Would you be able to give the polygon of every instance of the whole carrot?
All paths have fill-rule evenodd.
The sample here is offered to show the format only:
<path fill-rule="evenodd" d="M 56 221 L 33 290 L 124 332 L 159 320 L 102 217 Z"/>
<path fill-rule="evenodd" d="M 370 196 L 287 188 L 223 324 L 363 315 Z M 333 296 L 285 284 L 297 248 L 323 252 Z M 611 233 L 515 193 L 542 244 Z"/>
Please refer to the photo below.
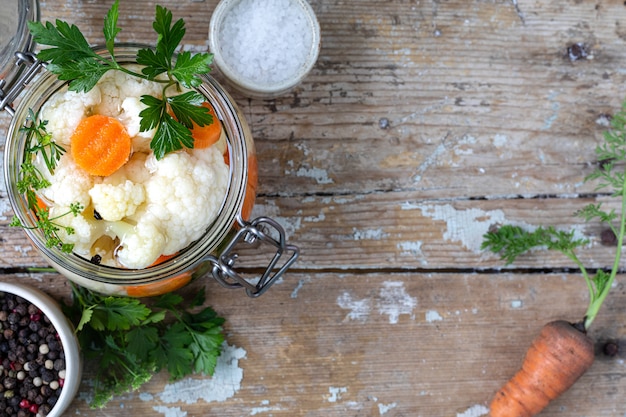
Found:
<path fill-rule="evenodd" d="M 499 254 L 509 265 L 519 256 L 537 248 L 560 251 L 579 268 L 589 291 L 589 302 L 582 322 L 574 326 L 564 321 L 558 321 L 547 324 L 529 349 L 520 371 L 498 391 L 490 406 L 490 417 L 528 417 L 536 415 L 551 401 L 571 387 L 576 381 L 593 363 L 594 354 L 593 343 L 586 333 L 597 316 L 610 290 L 620 268 L 621 255 L 626 233 L 626 143 L 626 101 L 621 110 L 612 117 L 610 130 L 604 133 L 604 142 L 596 148 L 596 168 L 585 180 L 598 180 L 598 190 L 608 188 L 612 196 L 618 197 L 621 203 L 621 210 L 604 209 L 600 203 L 587 205 L 576 214 L 588 221 L 594 219 L 605 225 L 615 238 L 615 248 L 613 264 L 609 270 L 599 269 L 593 274 L 587 270 L 576 253 L 578 249 L 591 245 L 588 240 L 577 238 L 575 231 L 567 232 L 557 230 L 553 227 L 538 227 L 531 231 L 512 225 L 506 225 L 495 227 L 484 235 L 483 248 Z"/>
<path fill-rule="evenodd" d="M 551 322 L 545 325 L 538 336 L 534 340 L 527 352 L 520 370 L 497 392 L 490 406 L 490 417 L 530 417 L 535 415 L 545 408 L 549 402 L 568 390 L 589 368 L 594 360 L 594 350 L 593 341 L 580 329 L 569 322 L 560 320 Z"/>

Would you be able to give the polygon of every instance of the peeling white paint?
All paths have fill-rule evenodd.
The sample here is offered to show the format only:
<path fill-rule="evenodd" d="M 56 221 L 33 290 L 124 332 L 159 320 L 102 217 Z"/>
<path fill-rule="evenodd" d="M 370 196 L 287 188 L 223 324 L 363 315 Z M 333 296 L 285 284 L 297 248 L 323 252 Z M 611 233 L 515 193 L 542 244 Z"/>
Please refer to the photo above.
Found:
<path fill-rule="evenodd" d="M 397 407 L 397 403 L 393 402 L 395 403 L 387 404 L 378 404 L 379 414 L 382 416 L 391 410 Z"/>
<path fill-rule="evenodd" d="M 303 143 L 296 143 L 295 142 L 294 147 L 302 152 L 303 156 L 309 156 L 311 153 L 311 151 L 307 145 Z"/>
<path fill-rule="evenodd" d="M 521 300 L 515 300 L 511 301 L 511 308 L 516 309 L 522 308 L 523 306 L 523 301 Z"/>
<path fill-rule="evenodd" d="M 251 218 L 255 218 L 264 216 L 269 217 L 278 222 L 285 232 L 287 239 L 300 229 L 302 222 L 302 218 L 300 217 L 289 218 L 280 215 L 280 208 L 276 206 L 275 201 L 269 201 L 265 204 L 255 204 L 252 211 Z"/>
<path fill-rule="evenodd" d="M 282 409 L 278 406 L 269 406 L 270 403 L 269 400 L 265 400 L 261 401 L 261 407 L 256 407 L 251 409 L 250 415 L 252 416 L 264 413 L 281 410 Z"/>
<path fill-rule="evenodd" d="M 397 244 L 398 249 L 402 250 L 401 255 L 423 256 L 423 254 L 421 249 L 423 244 L 424 243 L 420 241 L 410 242 L 401 242 Z"/>
<path fill-rule="evenodd" d="M 165 403 L 183 402 L 189 404 L 196 403 L 200 400 L 207 402 L 222 402 L 234 396 L 240 388 L 243 377 L 243 370 L 238 366 L 239 360 L 246 357 L 246 353 L 245 349 L 223 343 L 222 348 L 222 354 L 218 357 L 216 368 L 213 376 L 200 379 L 196 378 L 186 378 L 180 381 L 166 385 L 162 393 L 159 394 L 160 400 Z"/>
<path fill-rule="evenodd" d="M 431 323 L 437 321 L 442 321 L 443 317 L 435 310 L 430 310 L 425 313 L 425 318 L 427 322 Z"/>
<path fill-rule="evenodd" d="M 413 210 L 418 209 L 422 206 L 419 204 L 406 201 L 401 205 L 401 210 Z"/>
<path fill-rule="evenodd" d="M 353 236 L 354 240 L 381 240 L 389 235 L 384 233 L 382 228 L 374 229 L 365 229 L 361 230 L 353 227 Z"/>
<path fill-rule="evenodd" d="M 150 393 L 145 392 L 141 392 L 139 395 L 139 399 L 145 402 L 152 401 L 154 398 L 154 396 Z"/>
<path fill-rule="evenodd" d="M 306 168 L 302 167 L 296 171 L 296 176 L 301 177 L 311 178 L 315 180 L 319 184 L 330 184 L 335 182 L 330 178 L 329 178 L 327 170 L 319 168 Z"/>
<path fill-rule="evenodd" d="M 346 320 L 353 320 L 358 321 L 365 322 L 369 316 L 371 311 L 371 301 L 368 299 L 354 300 L 349 292 L 345 292 L 337 298 L 337 303 L 339 307 L 346 310 L 350 310 L 346 317 Z"/>
<path fill-rule="evenodd" d="M 178 407 L 155 406 L 153 409 L 156 412 L 162 414 L 166 417 L 185 417 L 189 414 L 187 412 L 182 410 Z"/>
<path fill-rule="evenodd" d="M 329 395 L 328 401 L 333 403 L 336 402 L 342 398 L 342 394 L 343 394 L 347 393 L 348 389 L 347 387 L 334 387 L 330 386 L 329 389 L 330 397 Z"/>
<path fill-rule="evenodd" d="M 551 104 L 551 111 L 552 111 L 550 115 L 544 119 L 544 125 L 541 130 L 549 130 L 558 117 L 559 112 L 560 108 L 560 103 L 556 99 L 560 93 L 552 91 L 549 95 L 548 99 Z"/>
<path fill-rule="evenodd" d="M 423 173 L 427 171 L 429 167 L 433 165 L 437 162 L 438 158 L 446 152 L 446 147 L 444 143 L 440 143 L 437 147 L 418 167 L 417 170 L 418 174 L 413 177 L 414 182 L 420 182 L 422 178 Z"/>
<path fill-rule="evenodd" d="M 400 315 L 407 314 L 414 318 L 413 311 L 417 305 L 417 299 L 409 295 L 406 291 L 403 282 L 384 282 L 379 294 L 377 305 L 378 310 L 381 315 L 388 314 L 390 324 L 394 324 L 398 323 Z"/>
<path fill-rule="evenodd" d="M 469 155 L 473 155 L 473 149 L 470 147 L 461 147 L 464 145 L 472 145 L 477 142 L 475 137 L 468 135 L 466 135 L 458 141 L 458 142 L 454 147 L 454 154 L 458 156 Z"/>
<path fill-rule="evenodd" d="M 304 221 L 309 222 L 313 222 L 315 223 L 324 221 L 326 219 L 325 214 L 324 212 L 319 212 L 321 213 L 317 216 L 307 216 L 303 218 Z"/>
<path fill-rule="evenodd" d="M 446 221 L 447 227 L 442 238 L 455 242 L 461 242 L 463 246 L 472 251 L 477 253 L 481 253 L 482 236 L 488 231 L 490 226 L 496 223 L 502 224 L 507 223 L 503 210 L 486 211 L 475 208 L 463 210 L 456 210 L 452 205 L 421 205 L 422 214 L 435 220 Z"/>
<path fill-rule="evenodd" d="M 457 413 L 457 417 L 479 417 L 487 415 L 489 413 L 489 409 L 486 407 L 482 405 L 474 405 L 464 412 L 462 413 Z"/>
<path fill-rule="evenodd" d="M 300 279 L 296 287 L 292 292 L 290 298 L 297 298 L 299 290 L 303 287 L 305 283 L 309 281 L 308 279 Z"/>
<path fill-rule="evenodd" d="M 17 245 L 13 247 L 14 251 L 20 253 L 25 256 L 34 249 L 30 246 L 28 246 L 24 247 L 20 245 Z"/>
<path fill-rule="evenodd" d="M 508 142 L 508 138 L 506 135 L 500 134 L 496 134 L 493 139 L 493 145 L 498 148 L 506 146 L 507 142 Z"/>

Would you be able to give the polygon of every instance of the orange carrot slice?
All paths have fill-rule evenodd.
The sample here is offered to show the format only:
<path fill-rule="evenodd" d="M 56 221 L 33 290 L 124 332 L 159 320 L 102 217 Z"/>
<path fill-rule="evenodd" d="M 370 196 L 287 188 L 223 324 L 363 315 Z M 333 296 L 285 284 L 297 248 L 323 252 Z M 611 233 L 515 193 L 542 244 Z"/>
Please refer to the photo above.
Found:
<path fill-rule="evenodd" d="M 125 164 L 129 159 L 131 152 L 132 141 L 123 124 L 115 118 L 102 115 L 93 115 L 82 120 L 70 138 L 71 144 L 71 153 L 76 163 L 91 175 L 100 176 L 107 176 L 112 174 Z"/>
<path fill-rule="evenodd" d="M 242 208 L 241 213 L 244 220 L 249 220 L 251 216 L 253 207 L 254 207 L 256 198 L 256 192 L 258 184 L 258 166 L 257 159 L 256 155 L 250 155 L 248 158 L 248 180 Z"/>
<path fill-rule="evenodd" d="M 208 148 L 217 142 L 220 138 L 222 127 L 220 122 L 212 106 L 208 102 L 204 102 L 201 106 L 208 109 L 213 118 L 213 123 L 202 126 L 198 126 L 194 121 L 191 131 L 192 136 L 194 139 L 194 149 Z"/>
<path fill-rule="evenodd" d="M 192 273 L 186 272 L 176 276 L 167 278 L 166 278 L 146 284 L 132 285 L 126 286 L 125 289 L 128 296 L 133 297 L 149 297 L 156 296 L 171 292 L 179 289 L 190 282 L 192 278 Z"/>
<path fill-rule="evenodd" d="M 161 255 L 149 266 L 155 266 L 165 262 L 170 259 L 176 256 L 179 253 L 173 253 L 175 254 L 167 255 Z"/>

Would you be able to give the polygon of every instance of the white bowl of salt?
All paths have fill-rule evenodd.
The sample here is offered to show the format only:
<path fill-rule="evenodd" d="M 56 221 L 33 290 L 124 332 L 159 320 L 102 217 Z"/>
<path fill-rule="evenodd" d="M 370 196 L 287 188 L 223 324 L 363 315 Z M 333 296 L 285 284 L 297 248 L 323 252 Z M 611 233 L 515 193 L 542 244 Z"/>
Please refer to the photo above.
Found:
<path fill-rule="evenodd" d="M 287 93 L 300 83 L 308 74 L 316 62 L 320 47 L 320 27 L 314 12 L 307 0 L 222 0 L 215 9 L 211 18 L 209 30 L 209 47 L 214 56 L 214 63 L 232 87 L 245 95 L 253 98 L 270 99 Z"/>

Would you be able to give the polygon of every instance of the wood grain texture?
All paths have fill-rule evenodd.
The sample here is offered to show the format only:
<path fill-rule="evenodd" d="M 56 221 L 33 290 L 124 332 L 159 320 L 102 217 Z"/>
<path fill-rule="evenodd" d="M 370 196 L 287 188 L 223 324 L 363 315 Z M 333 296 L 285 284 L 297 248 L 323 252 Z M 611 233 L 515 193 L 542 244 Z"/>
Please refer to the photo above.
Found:
<path fill-rule="evenodd" d="M 480 417 L 496 389 L 517 370 L 527 345 L 545 322 L 556 319 L 580 320 L 587 300 L 586 287 L 571 262 L 561 256 L 537 251 L 522 257 L 512 267 L 480 249 L 481 237 L 491 226 L 504 223 L 572 229 L 591 242 L 580 257 L 590 268 L 605 268 L 612 263 L 614 248 L 601 243 L 602 227 L 571 215 L 591 201 L 617 208 L 617 201 L 596 191 L 596 184 L 583 181 L 597 164 L 594 151 L 610 119 L 626 97 L 626 7 L 623 2 L 578 0 L 413 1 L 403 0 L 309 0 L 320 22 L 323 46 L 313 72 L 294 91 L 273 100 L 253 100 L 231 90 L 253 131 L 259 162 L 259 194 L 253 215 L 273 217 L 283 225 L 291 242 L 301 247 L 302 255 L 294 269 L 260 299 L 248 299 L 242 292 L 226 290 L 210 279 L 194 282 L 186 291 L 205 285 L 209 291 L 208 303 L 227 319 L 228 343 L 215 378 L 194 377 L 176 386 L 161 374 L 140 391 L 115 400 L 104 410 L 88 410 L 90 369 L 72 412 L 84 416 L 139 416 Z M 540 414 L 547 417 L 623 416 L 626 405 L 624 353 L 608 358 L 601 350 L 609 339 L 626 343 L 625 277 L 621 274 L 591 333 L 598 353 L 593 367 L 570 391 Z M 27 274 L 27 268 L 46 266 L 21 230 L 7 227 L 12 214 L 3 184 L 0 189 L 0 280 L 28 282 L 66 300 L 70 290 L 60 274 Z M 42 20 L 59 18 L 79 25 L 93 43 L 102 43 L 101 22 L 110 1 L 41 0 Z M 158 2 L 186 20 L 185 50 L 206 51 L 208 22 L 218 0 Z M 151 25 L 156 1 L 121 1 L 121 41 L 155 43 Z M 257 250 L 242 249 L 242 270 L 253 273 L 264 260 Z M 1 114 L 0 129 L 6 133 L 10 117 Z"/>

